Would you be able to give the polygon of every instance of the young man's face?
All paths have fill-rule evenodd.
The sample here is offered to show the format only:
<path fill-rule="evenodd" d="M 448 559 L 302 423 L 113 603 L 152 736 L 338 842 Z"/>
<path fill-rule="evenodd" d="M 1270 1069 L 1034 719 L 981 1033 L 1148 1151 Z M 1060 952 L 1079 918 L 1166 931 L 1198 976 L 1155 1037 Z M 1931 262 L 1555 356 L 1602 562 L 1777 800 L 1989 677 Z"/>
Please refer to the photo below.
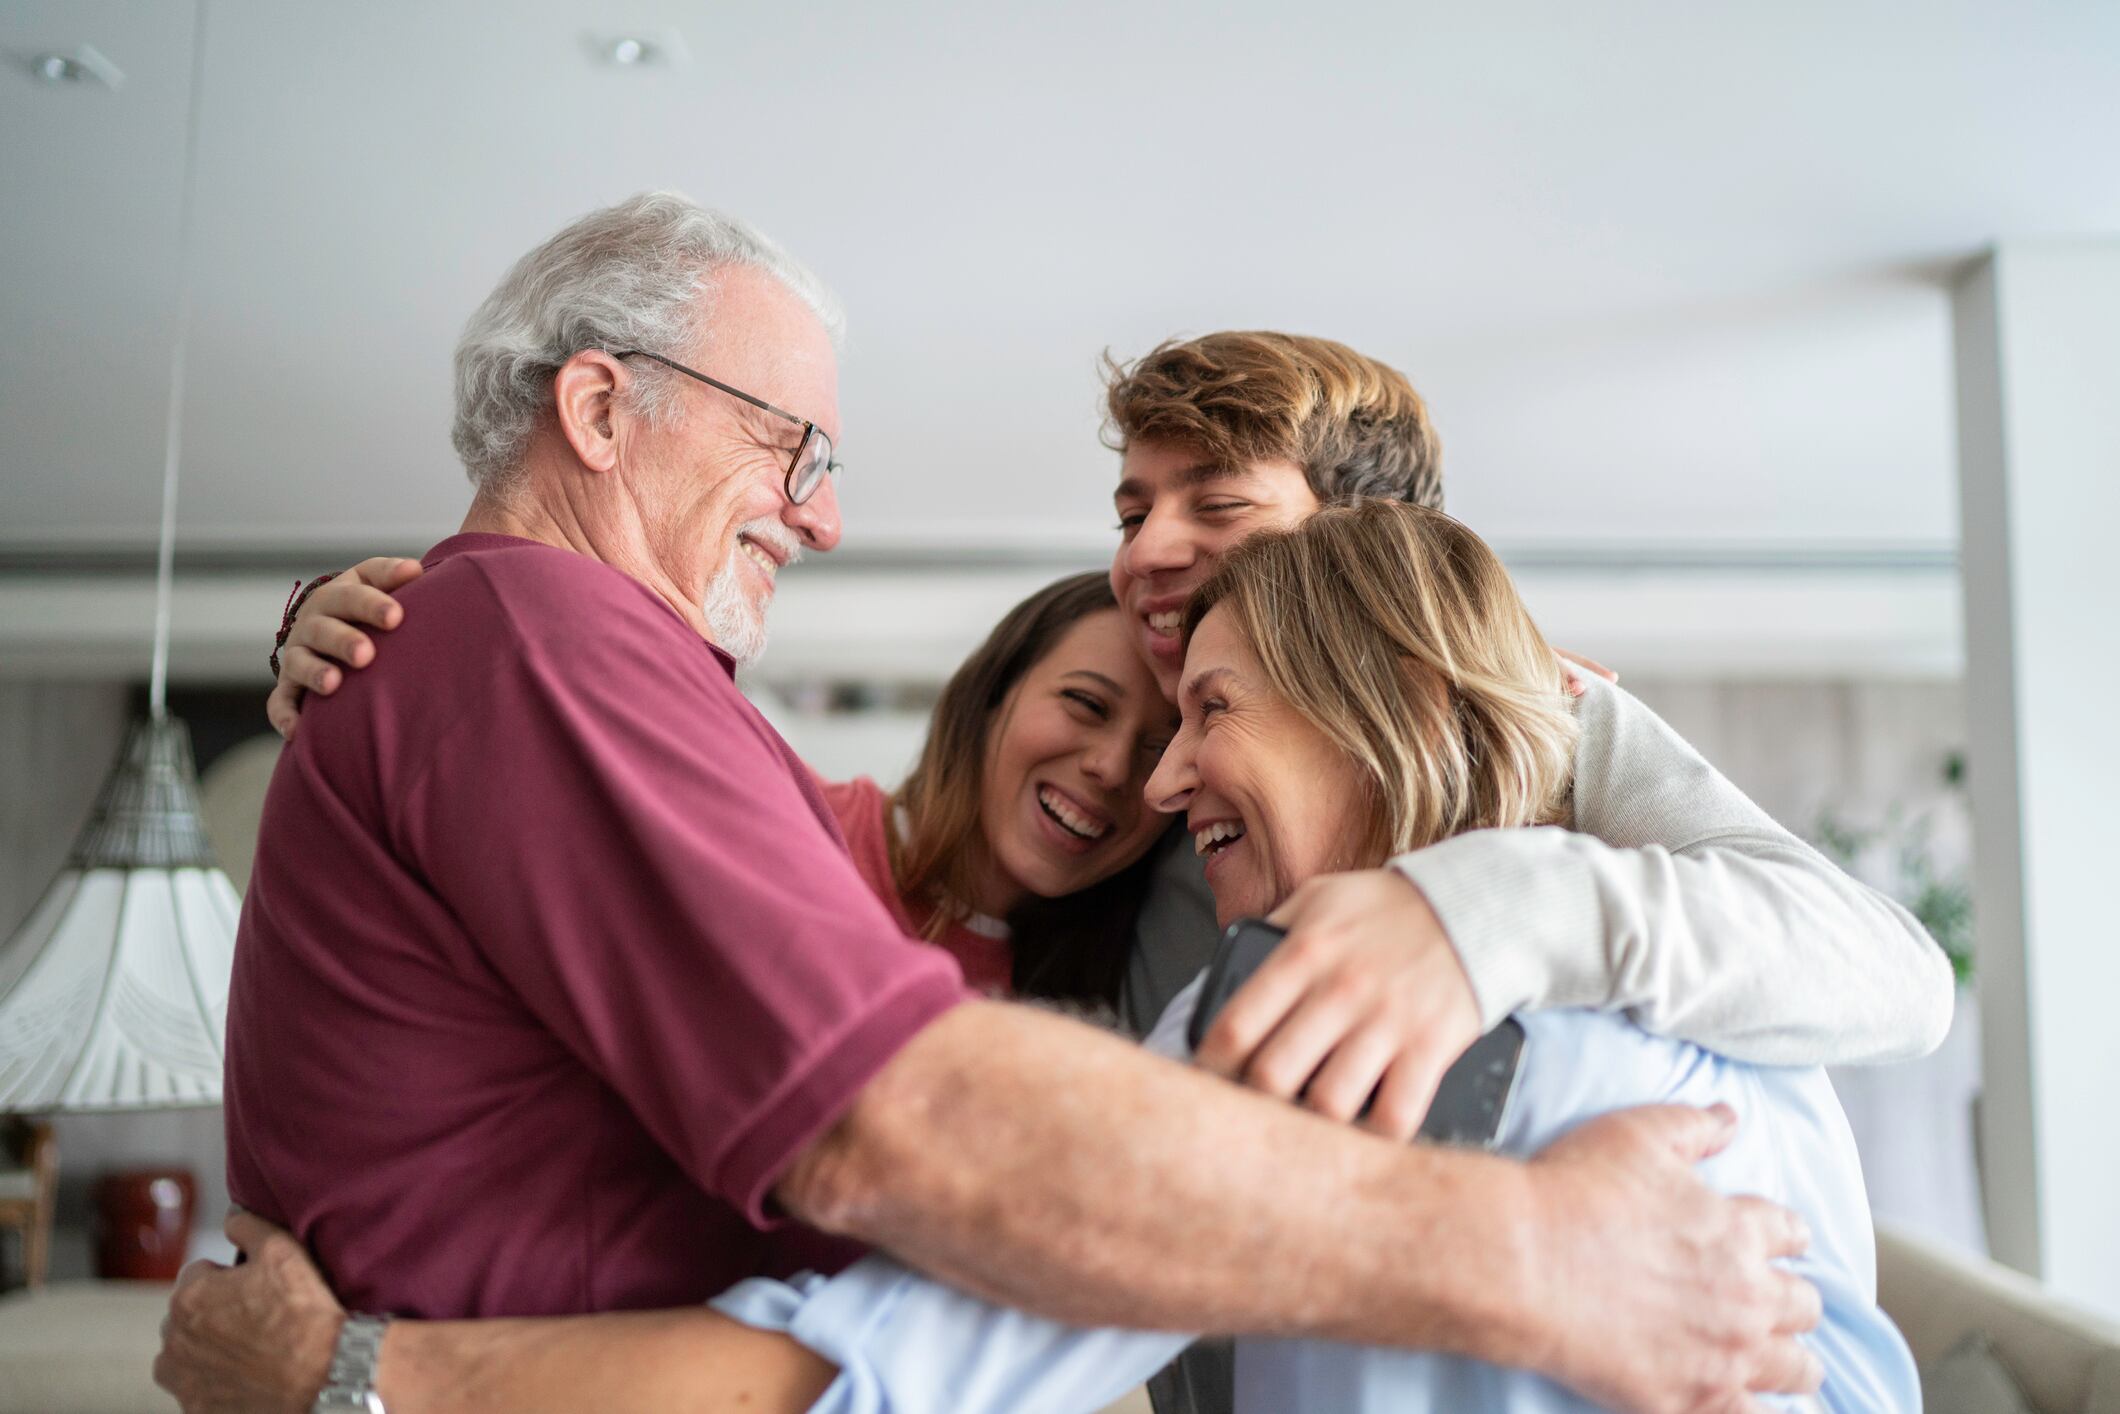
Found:
<path fill-rule="evenodd" d="M 1115 499 L 1122 539 L 1113 559 L 1110 582 L 1131 627 L 1136 644 L 1166 697 L 1175 702 L 1183 660 L 1178 624 L 1187 598 L 1212 573 L 1226 553 L 1255 531 L 1294 525 L 1321 508 L 1299 465 L 1283 459 L 1223 467 L 1193 448 L 1169 443 L 1135 442 L 1126 449 Z"/>

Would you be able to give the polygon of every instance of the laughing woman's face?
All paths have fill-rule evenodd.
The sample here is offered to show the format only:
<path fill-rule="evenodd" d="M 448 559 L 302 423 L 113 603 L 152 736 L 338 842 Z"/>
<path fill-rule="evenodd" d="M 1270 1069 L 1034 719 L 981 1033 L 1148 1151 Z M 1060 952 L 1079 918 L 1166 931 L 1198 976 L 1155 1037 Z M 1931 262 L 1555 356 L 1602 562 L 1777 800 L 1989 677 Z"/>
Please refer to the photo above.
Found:
<path fill-rule="evenodd" d="M 1272 688 L 1226 609 L 1219 606 L 1208 613 L 1190 638 L 1180 679 L 1181 726 L 1148 785 L 1149 800 L 1161 811 L 1184 812 L 1216 901 L 1218 919 L 1224 926 L 1240 917 L 1266 914 L 1311 876 L 1358 867 L 1367 787 L 1356 764 Z"/>
<path fill-rule="evenodd" d="M 1133 645 L 1129 622 L 1116 608 L 1089 614 L 1071 626 L 1013 688 L 996 715 L 988 743 L 981 802 L 983 836 L 1000 880 L 994 897 L 970 902 L 988 912 L 1003 912 L 1026 894 L 1053 898 L 1078 891 L 1113 875 L 1139 858 L 1169 821 L 1147 806 L 1143 787 L 1175 725 L 1175 714 Z"/>

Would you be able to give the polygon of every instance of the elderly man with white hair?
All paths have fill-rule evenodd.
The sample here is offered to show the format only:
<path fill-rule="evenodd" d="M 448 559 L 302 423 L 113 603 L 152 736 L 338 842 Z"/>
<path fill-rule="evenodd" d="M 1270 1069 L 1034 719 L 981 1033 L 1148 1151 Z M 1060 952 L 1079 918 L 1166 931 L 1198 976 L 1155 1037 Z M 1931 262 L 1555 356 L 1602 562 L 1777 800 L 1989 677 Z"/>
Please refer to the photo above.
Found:
<path fill-rule="evenodd" d="M 288 1340 L 336 1342 L 331 1407 L 414 1409 L 441 1388 L 494 1407 L 537 1408 L 542 1375 L 593 1346 L 610 1407 L 783 1407 L 828 1383 L 831 1369 L 797 1344 L 740 1326 L 697 1304 L 746 1277 L 838 1268 L 871 1246 L 991 1299 L 1073 1322 L 1298 1335 L 1440 1350 L 1537 1369 L 1612 1405 L 1648 1410 L 1740 1407 L 1746 1388 L 1803 1388 L 1816 1371 L 1793 1335 L 1816 1320 L 1817 1293 L 1772 1264 L 1803 1246 L 1800 1223 L 1773 1204 L 1714 1196 L 1689 1171 L 1729 1137 L 1728 1113 L 1656 1108 L 1596 1120 L 1530 1163 L 1388 1142 L 1180 1067 L 1064 1016 L 968 995 L 948 955 L 903 936 L 859 877 L 804 767 L 733 685 L 734 663 L 759 651 L 776 574 L 802 550 L 837 544 L 835 305 L 814 277 L 744 225 L 659 193 L 590 215 L 526 256 L 474 316 L 459 352 L 456 442 L 478 490 L 461 532 L 429 551 L 385 656 L 325 701 L 280 762 L 267 803 L 232 981 L 227 1084 L 231 1191 L 241 1206 L 293 1230 L 351 1309 L 444 1318 L 641 1310 L 616 1324 L 488 1321 L 443 1348 L 360 1317 L 303 1324 Z M 293 1246 L 238 1223 L 260 1262 L 180 1290 L 177 1309 L 317 1311 L 286 1294 L 307 1272 Z M 672 1387 L 672 1369 L 713 1373 Z"/>

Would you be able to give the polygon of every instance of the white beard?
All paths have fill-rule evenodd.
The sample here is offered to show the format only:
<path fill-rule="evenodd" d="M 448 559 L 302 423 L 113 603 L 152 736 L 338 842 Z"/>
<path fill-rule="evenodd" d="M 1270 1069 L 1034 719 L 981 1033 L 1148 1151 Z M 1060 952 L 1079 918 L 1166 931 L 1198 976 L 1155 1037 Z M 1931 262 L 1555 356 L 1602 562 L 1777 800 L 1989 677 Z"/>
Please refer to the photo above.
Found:
<path fill-rule="evenodd" d="M 753 600 L 740 559 L 747 552 L 733 538 L 727 558 L 708 588 L 702 603 L 703 617 L 713 643 L 746 668 L 756 663 L 766 650 L 768 635 L 765 619 L 766 605 Z M 768 545 L 785 555 L 785 566 L 794 564 L 801 555 L 800 542 L 775 519 L 762 519 L 738 527 L 739 534 Z"/>
<path fill-rule="evenodd" d="M 740 578 L 741 571 L 733 553 L 709 588 L 703 603 L 704 619 L 713 643 L 731 656 L 741 666 L 750 667 L 761 657 L 767 644 L 767 631 L 763 614 L 753 602 Z"/>

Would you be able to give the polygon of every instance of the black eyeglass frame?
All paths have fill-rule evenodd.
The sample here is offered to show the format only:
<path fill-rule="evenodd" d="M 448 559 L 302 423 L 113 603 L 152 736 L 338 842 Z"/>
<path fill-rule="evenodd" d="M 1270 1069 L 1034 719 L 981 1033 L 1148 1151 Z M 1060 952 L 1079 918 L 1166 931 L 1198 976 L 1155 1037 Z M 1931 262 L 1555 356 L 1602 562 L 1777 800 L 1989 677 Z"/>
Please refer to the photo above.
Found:
<path fill-rule="evenodd" d="M 791 455 L 784 479 L 784 492 L 791 504 L 800 505 L 806 502 L 825 481 L 837 475 L 843 467 L 833 456 L 834 449 L 831 437 L 813 422 L 777 407 L 755 396 L 656 353 L 635 349 L 614 353 L 616 358 L 645 357 L 803 428 L 803 436 Z M 812 464 L 822 465 L 822 471 L 797 493 L 797 474 L 813 438 L 822 445 L 823 457 Z"/>

